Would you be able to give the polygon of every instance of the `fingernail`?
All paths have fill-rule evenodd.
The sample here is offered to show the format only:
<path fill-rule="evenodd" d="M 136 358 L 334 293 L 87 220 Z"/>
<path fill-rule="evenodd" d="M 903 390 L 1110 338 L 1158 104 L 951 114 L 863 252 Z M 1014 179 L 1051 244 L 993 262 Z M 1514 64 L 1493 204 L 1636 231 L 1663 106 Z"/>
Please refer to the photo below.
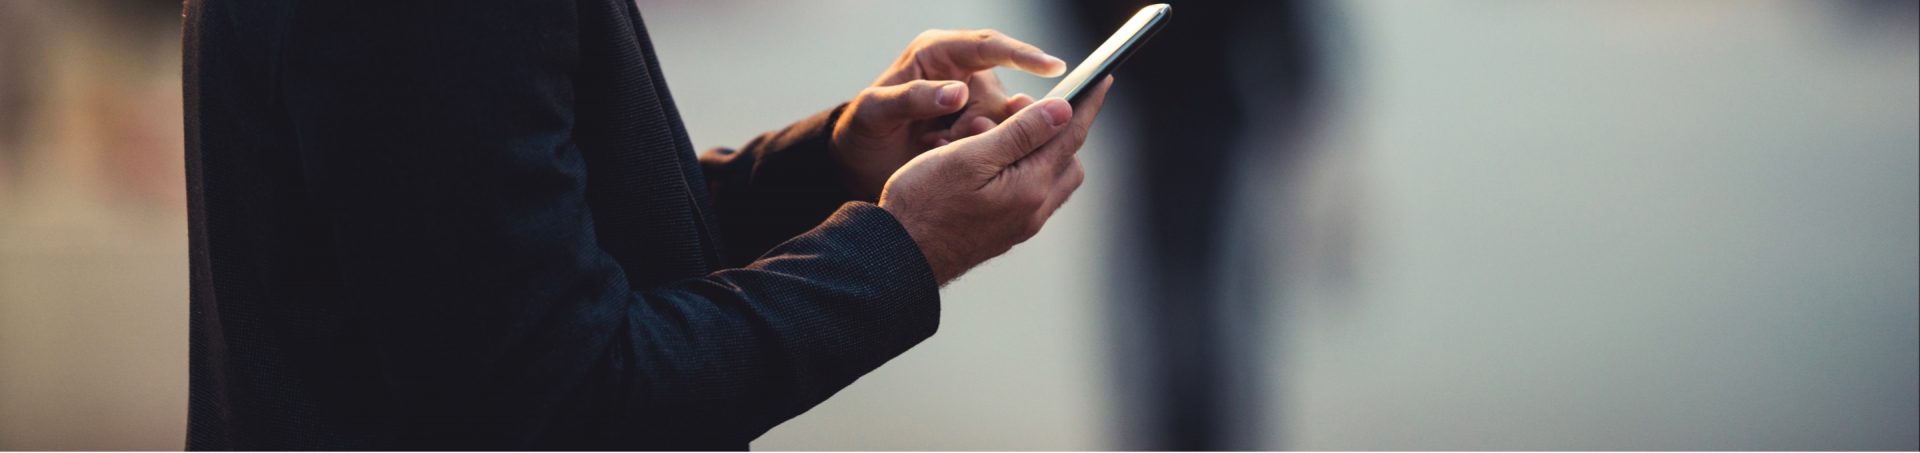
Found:
<path fill-rule="evenodd" d="M 1050 75 L 1058 75 L 1058 73 L 1065 71 L 1066 63 L 1061 59 L 1046 53 L 1040 52 L 1031 52 L 1030 55 L 1044 62 L 1049 68 L 1061 68 L 1054 71 L 1048 71 L 1055 74 L 1047 74 Z"/>
<path fill-rule="evenodd" d="M 1065 124 L 1071 117 L 1071 111 L 1066 102 L 1062 101 L 1053 102 L 1049 101 L 1045 101 L 1039 106 L 1048 123 L 1054 126 L 1059 126 Z"/>
<path fill-rule="evenodd" d="M 936 102 L 940 106 L 946 108 L 957 107 L 960 103 L 965 90 L 964 85 L 956 82 L 940 87 Z"/>

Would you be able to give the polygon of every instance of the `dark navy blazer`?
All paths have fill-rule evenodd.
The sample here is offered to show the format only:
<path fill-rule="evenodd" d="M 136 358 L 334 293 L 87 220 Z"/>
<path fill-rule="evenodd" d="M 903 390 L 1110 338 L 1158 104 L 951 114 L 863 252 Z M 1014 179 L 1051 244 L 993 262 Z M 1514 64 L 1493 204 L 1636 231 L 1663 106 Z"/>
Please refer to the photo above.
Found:
<path fill-rule="evenodd" d="M 739 149 L 694 154 L 639 15 L 630 0 L 496 1 L 191 0 L 187 6 L 184 68 L 191 242 L 191 449 L 741 449 L 768 429 L 808 409 L 935 332 L 939 314 L 937 284 L 914 241 L 888 212 L 846 194 L 826 146 L 837 108 L 760 137 Z"/>

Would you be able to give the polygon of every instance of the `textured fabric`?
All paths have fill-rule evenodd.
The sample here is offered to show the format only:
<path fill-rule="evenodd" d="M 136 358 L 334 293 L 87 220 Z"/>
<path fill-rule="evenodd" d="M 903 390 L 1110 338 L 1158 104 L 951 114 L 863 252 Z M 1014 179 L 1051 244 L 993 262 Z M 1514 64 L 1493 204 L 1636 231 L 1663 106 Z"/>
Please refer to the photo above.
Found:
<path fill-rule="evenodd" d="M 191 244 L 190 449 L 742 449 L 756 436 L 809 408 L 935 332 L 939 314 L 937 286 L 915 243 L 887 212 L 837 190 L 825 143 L 836 108 L 735 149 L 695 158 L 633 3 L 618 0 L 410 2 L 199 0 L 188 3 L 184 62 Z"/>
<path fill-rule="evenodd" d="M 760 136 L 741 149 L 713 149 L 701 156 L 711 194 L 717 202 L 722 235 L 730 245 L 724 258 L 728 266 L 743 265 L 778 243 L 812 227 L 818 219 L 832 212 L 853 196 L 842 183 L 841 170 L 826 153 L 831 130 L 843 106 L 817 114 L 794 124 L 785 130 Z"/>

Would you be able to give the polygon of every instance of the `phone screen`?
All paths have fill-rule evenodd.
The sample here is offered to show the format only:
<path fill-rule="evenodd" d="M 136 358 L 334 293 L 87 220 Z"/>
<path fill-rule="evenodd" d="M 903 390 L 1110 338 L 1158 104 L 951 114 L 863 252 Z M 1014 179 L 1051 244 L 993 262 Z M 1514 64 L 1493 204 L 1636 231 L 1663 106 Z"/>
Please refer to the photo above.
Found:
<path fill-rule="evenodd" d="M 1171 11 L 1171 6 L 1166 4 L 1155 4 L 1143 8 L 1059 82 L 1045 97 L 1049 98 L 1060 97 L 1077 104 L 1090 88 L 1111 73 L 1165 24 Z"/>

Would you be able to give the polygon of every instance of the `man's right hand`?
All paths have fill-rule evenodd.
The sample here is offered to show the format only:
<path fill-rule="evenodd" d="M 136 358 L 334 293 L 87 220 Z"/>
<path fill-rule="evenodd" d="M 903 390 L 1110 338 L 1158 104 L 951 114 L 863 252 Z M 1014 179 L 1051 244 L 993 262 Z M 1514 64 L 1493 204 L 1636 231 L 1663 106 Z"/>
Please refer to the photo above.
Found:
<path fill-rule="evenodd" d="M 927 151 L 908 162 L 888 179 L 880 197 L 880 206 L 893 214 L 917 242 L 942 286 L 967 270 L 1034 236 L 1080 184 L 1085 176 L 1075 154 L 1087 136 L 1112 81 L 1111 76 L 1087 95 L 1077 113 L 1064 99 L 1046 99 L 1027 106 L 988 131 Z"/>

